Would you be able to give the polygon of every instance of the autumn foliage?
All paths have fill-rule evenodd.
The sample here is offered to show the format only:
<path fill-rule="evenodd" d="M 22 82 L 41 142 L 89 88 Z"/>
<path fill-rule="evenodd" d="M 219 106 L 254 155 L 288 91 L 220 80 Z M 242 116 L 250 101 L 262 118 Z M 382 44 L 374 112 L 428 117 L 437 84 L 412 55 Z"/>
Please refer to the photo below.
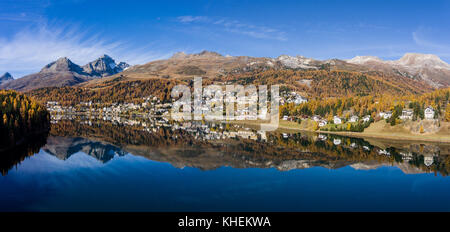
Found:
<path fill-rule="evenodd" d="M 284 115 L 299 116 L 306 116 L 319 115 L 329 120 L 330 121 L 336 115 L 346 118 L 346 119 L 353 115 L 356 115 L 361 117 L 369 115 L 374 119 L 380 111 L 391 111 L 395 114 L 392 118 L 394 119 L 401 115 L 403 108 L 413 109 L 415 119 L 423 119 L 423 112 L 426 107 L 431 106 L 433 107 L 439 116 L 449 112 L 450 88 L 445 89 L 440 89 L 429 93 L 418 95 L 411 94 L 407 95 L 394 95 L 390 94 L 365 96 L 338 97 L 322 99 L 311 100 L 308 102 L 300 105 L 288 104 L 281 106 L 280 110 Z"/>
<path fill-rule="evenodd" d="M 366 73 L 336 70 L 279 70 L 271 69 L 262 71 L 258 70 L 251 72 L 233 74 L 222 77 L 215 78 L 214 81 L 229 82 L 245 85 L 250 84 L 264 84 L 268 85 L 277 84 L 284 86 L 290 89 L 305 93 L 308 97 L 312 98 L 354 96 L 359 96 L 389 94 L 403 95 L 412 94 L 419 94 L 431 91 L 432 89 L 420 82 L 407 78 L 389 76 L 379 73 Z"/>
<path fill-rule="evenodd" d="M 63 105 L 74 105 L 82 102 L 86 102 L 90 101 L 94 102 L 109 103 L 120 102 L 118 103 L 129 102 L 137 102 L 143 99 L 141 97 L 155 96 L 159 97 L 161 100 L 166 101 L 170 100 L 171 89 L 179 82 L 177 81 L 162 79 L 149 79 L 151 80 L 140 81 L 142 80 L 135 81 L 117 82 L 103 83 L 105 84 L 93 88 L 79 87 L 48 87 L 32 91 L 27 93 L 42 102 L 53 101 L 57 101 Z"/>
<path fill-rule="evenodd" d="M 26 96 L 15 91 L 7 90 L 9 91 L 1 90 L 0 93 L 0 113 L 1 117 L 0 124 L 0 149 L 11 147 L 20 142 L 26 137 L 33 134 L 49 130 L 49 114 L 46 109 L 35 101 Z"/>

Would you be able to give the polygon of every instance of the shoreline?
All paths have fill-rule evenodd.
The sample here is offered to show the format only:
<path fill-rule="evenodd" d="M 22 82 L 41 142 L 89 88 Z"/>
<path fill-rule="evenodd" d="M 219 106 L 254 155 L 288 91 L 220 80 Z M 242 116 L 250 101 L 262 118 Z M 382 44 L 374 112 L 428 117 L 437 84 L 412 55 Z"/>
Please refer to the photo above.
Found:
<path fill-rule="evenodd" d="M 424 138 L 420 138 L 418 137 L 410 138 L 402 136 L 393 135 L 377 134 L 353 132 L 348 132 L 340 131 L 342 132 L 330 131 L 316 131 L 300 129 L 297 129 L 285 127 L 281 127 L 281 129 L 285 129 L 289 130 L 306 132 L 313 133 L 331 134 L 344 136 L 357 138 L 361 138 L 386 139 L 393 139 L 399 141 L 423 142 L 429 142 L 446 143 L 450 143 L 450 139 L 446 139 Z"/>
<path fill-rule="evenodd" d="M 412 134 L 408 135 L 396 135 L 385 133 L 356 132 L 340 131 L 317 131 L 301 128 L 300 129 L 300 125 L 295 122 L 288 121 L 284 121 L 280 120 L 280 122 L 277 131 L 284 130 L 312 133 L 332 134 L 344 136 L 357 138 L 386 139 L 391 139 L 399 141 L 420 142 L 428 142 L 445 143 L 450 144 L 450 135 L 447 137 L 439 138 L 433 137 L 429 137 L 429 135 L 416 135 Z M 257 126 L 261 124 L 259 122 L 245 121 L 236 121 L 232 124 L 238 124 L 252 126 Z"/>
<path fill-rule="evenodd" d="M 337 131 L 319 131 L 321 130 L 316 131 L 299 128 L 291 127 L 284 125 L 280 124 L 278 129 L 283 129 L 296 131 L 300 131 L 312 133 L 316 133 L 331 134 L 344 136 L 358 138 L 363 138 L 386 139 L 392 139 L 400 141 L 423 142 L 450 143 L 450 138 L 434 138 L 426 137 L 428 135 L 423 135 L 424 137 L 420 137 L 420 135 L 395 135 L 384 133 L 380 134 L 372 133 L 357 132 Z"/>

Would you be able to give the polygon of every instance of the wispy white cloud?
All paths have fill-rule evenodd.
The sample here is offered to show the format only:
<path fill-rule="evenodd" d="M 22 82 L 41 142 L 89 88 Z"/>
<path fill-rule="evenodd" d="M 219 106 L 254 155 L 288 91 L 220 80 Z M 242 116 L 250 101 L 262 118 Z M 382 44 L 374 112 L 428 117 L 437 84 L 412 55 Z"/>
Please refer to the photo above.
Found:
<path fill-rule="evenodd" d="M 103 54 L 108 54 L 118 61 L 124 61 L 133 64 L 142 64 L 157 59 L 166 57 L 170 55 L 169 53 L 164 53 L 153 50 L 151 46 L 143 47 L 135 47 L 122 41 L 113 41 L 105 39 L 101 34 L 92 34 L 90 30 L 83 30 L 75 26 L 54 26 L 46 24 L 38 24 L 40 25 L 28 27 L 18 32 L 11 37 L 0 37 L 0 72 L 10 72 L 16 77 L 38 71 L 45 65 L 61 57 L 67 57 L 79 65 L 83 65 L 97 58 Z"/>
<path fill-rule="evenodd" d="M 450 57 L 450 46 L 446 44 L 441 43 L 429 38 L 434 36 L 429 36 L 434 34 L 432 30 L 423 27 L 419 27 L 418 29 L 412 32 L 412 38 L 416 45 L 418 45 L 421 49 L 425 49 L 427 51 L 431 53 L 433 53 L 441 57 Z"/>
<path fill-rule="evenodd" d="M 204 16 L 181 16 L 177 17 L 178 21 L 184 23 L 197 22 L 206 21 L 208 18 Z"/>
<path fill-rule="evenodd" d="M 28 13 L 23 12 L 21 13 L 16 14 L 8 13 L 0 13 L 0 20 L 5 21 L 28 22 L 38 22 L 43 20 L 43 16 L 39 15 L 40 14 Z"/>
<path fill-rule="evenodd" d="M 419 28 L 419 29 L 413 32 L 412 33 L 412 37 L 415 43 L 420 46 L 435 48 L 448 48 L 448 46 L 442 45 L 425 39 L 423 29 Z"/>
<path fill-rule="evenodd" d="M 206 29 L 210 28 L 214 30 L 220 30 L 226 32 L 244 35 L 255 38 L 260 39 L 269 39 L 282 41 L 286 41 L 287 37 L 286 32 L 275 28 L 265 26 L 257 25 L 246 23 L 236 20 L 232 20 L 224 18 L 219 19 L 205 16 L 177 16 L 177 21 L 184 24 L 203 24 Z"/>

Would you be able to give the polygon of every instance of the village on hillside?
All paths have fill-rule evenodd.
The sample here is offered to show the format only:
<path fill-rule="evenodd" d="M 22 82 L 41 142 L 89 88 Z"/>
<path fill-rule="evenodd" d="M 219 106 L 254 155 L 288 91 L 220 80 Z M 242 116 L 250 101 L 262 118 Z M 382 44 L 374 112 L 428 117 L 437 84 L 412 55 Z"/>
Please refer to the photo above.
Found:
<path fill-rule="evenodd" d="M 419 107 L 413 102 L 404 102 L 405 107 L 397 105 L 390 110 L 382 111 L 372 111 L 364 109 L 362 115 L 352 110 L 345 110 L 335 114 L 319 115 L 320 111 L 316 109 L 316 115 L 311 112 L 304 114 L 298 113 L 298 109 L 303 110 L 310 103 L 307 98 L 294 91 L 282 91 L 280 94 L 280 117 L 281 121 L 289 121 L 299 123 L 299 129 L 315 131 L 342 131 L 361 132 L 375 122 L 385 121 L 391 125 L 395 125 L 410 122 L 419 123 L 414 130 L 420 134 L 436 131 L 439 125 L 446 120 L 448 114 L 448 106 L 445 112 L 442 108 L 436 109 L 431 105 L 424 107 Z M 72 115 L 83 115 L 88 117 L 100 118 L 107 121 L 115 121 L 126 124 L 133 125 L 137 123 L 136 118 L 148 119 L 162 126 L 172 126 L 174 123 L 170 115 L 174 100 L 171 102 L 164 102 L 157 97 L 152 95 L 142 98 L 140 103 L 133 103 L 119 102 L 107 104 L 96 102 L 81 102 L 73 106 L 64 106 L 55 101 L 47 101 L 46 106 L 53 119 Z M 248 107 L 241 107 L 236 110 L 236 114 L 245 120 L 253 120 L 258 119 L 250 117 Z M 212 99 L 204 97 L 202 101 L 202 110 L 205 112 L 211 109 L 208 107 L 213 103 Z M 423 125 L 422 121 L 432 125 L 437 125 L 433 129 Z M 247 137 L 256 138 L 256 135 L 243 135 L 246 133 L 241 132 L 242 137 Z M 297 109 L 296 114 L 292 114 L 293 109 Z M 230 100 L 224 97 L 224 103 Z M 245 102 L 237 102 L 241 104 L 245 104 Z M 257 101 L 257 95 L 256 98 L 251 100 Z"/>

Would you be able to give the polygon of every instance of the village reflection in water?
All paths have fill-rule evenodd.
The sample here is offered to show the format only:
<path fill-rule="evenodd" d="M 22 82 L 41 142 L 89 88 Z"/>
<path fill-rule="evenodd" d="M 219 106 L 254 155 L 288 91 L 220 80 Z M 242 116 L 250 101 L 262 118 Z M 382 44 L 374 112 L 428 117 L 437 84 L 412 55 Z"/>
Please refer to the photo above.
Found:
<path fill-rule="evenodd" d="M 450 145 L 435 143 L 415 143 L 400 141 L 373 139 L 362 139 L 339 136 L 331 134 L 305 133 L 291 133 L 287 131 L 263 132 L 249 126 L 223 123 L 208 123 L 200 121 L 188 122 L 174 122 L 163 117 L 152 117 L 148 118 L 136 117 L 100 117 L 81 115 L 53 115 L 51 131 L 45 145 L 41 139 L 36 141 L 36 146 L 29 145 L 35 149 L 24 149 L 23 155 L 16 156 L 21 158 L 13 160 L 7 165 L 2 165 L 2 171 L 4 175 L 12 166 L 37 151 L 36 147 L 43 146 L 42 150 L 63 160 L 80 151 L 105 163 L 117 156 L 123 156 L 129 153 L 137 156 L 141 156 L 154 161 L 167 162 L 176 167 L 194 167 L 203 170 L 210 170 L 225 166 L 237 168 L 275 168 L 282 171 L 315 167 L 321 167 L 335 169 L 347 166 L 360 170 L 374 169 L 384 166 L 396 166 L 405 173 L 434 173 L 438 175 L 447 176 L 450 170 Z"/>

